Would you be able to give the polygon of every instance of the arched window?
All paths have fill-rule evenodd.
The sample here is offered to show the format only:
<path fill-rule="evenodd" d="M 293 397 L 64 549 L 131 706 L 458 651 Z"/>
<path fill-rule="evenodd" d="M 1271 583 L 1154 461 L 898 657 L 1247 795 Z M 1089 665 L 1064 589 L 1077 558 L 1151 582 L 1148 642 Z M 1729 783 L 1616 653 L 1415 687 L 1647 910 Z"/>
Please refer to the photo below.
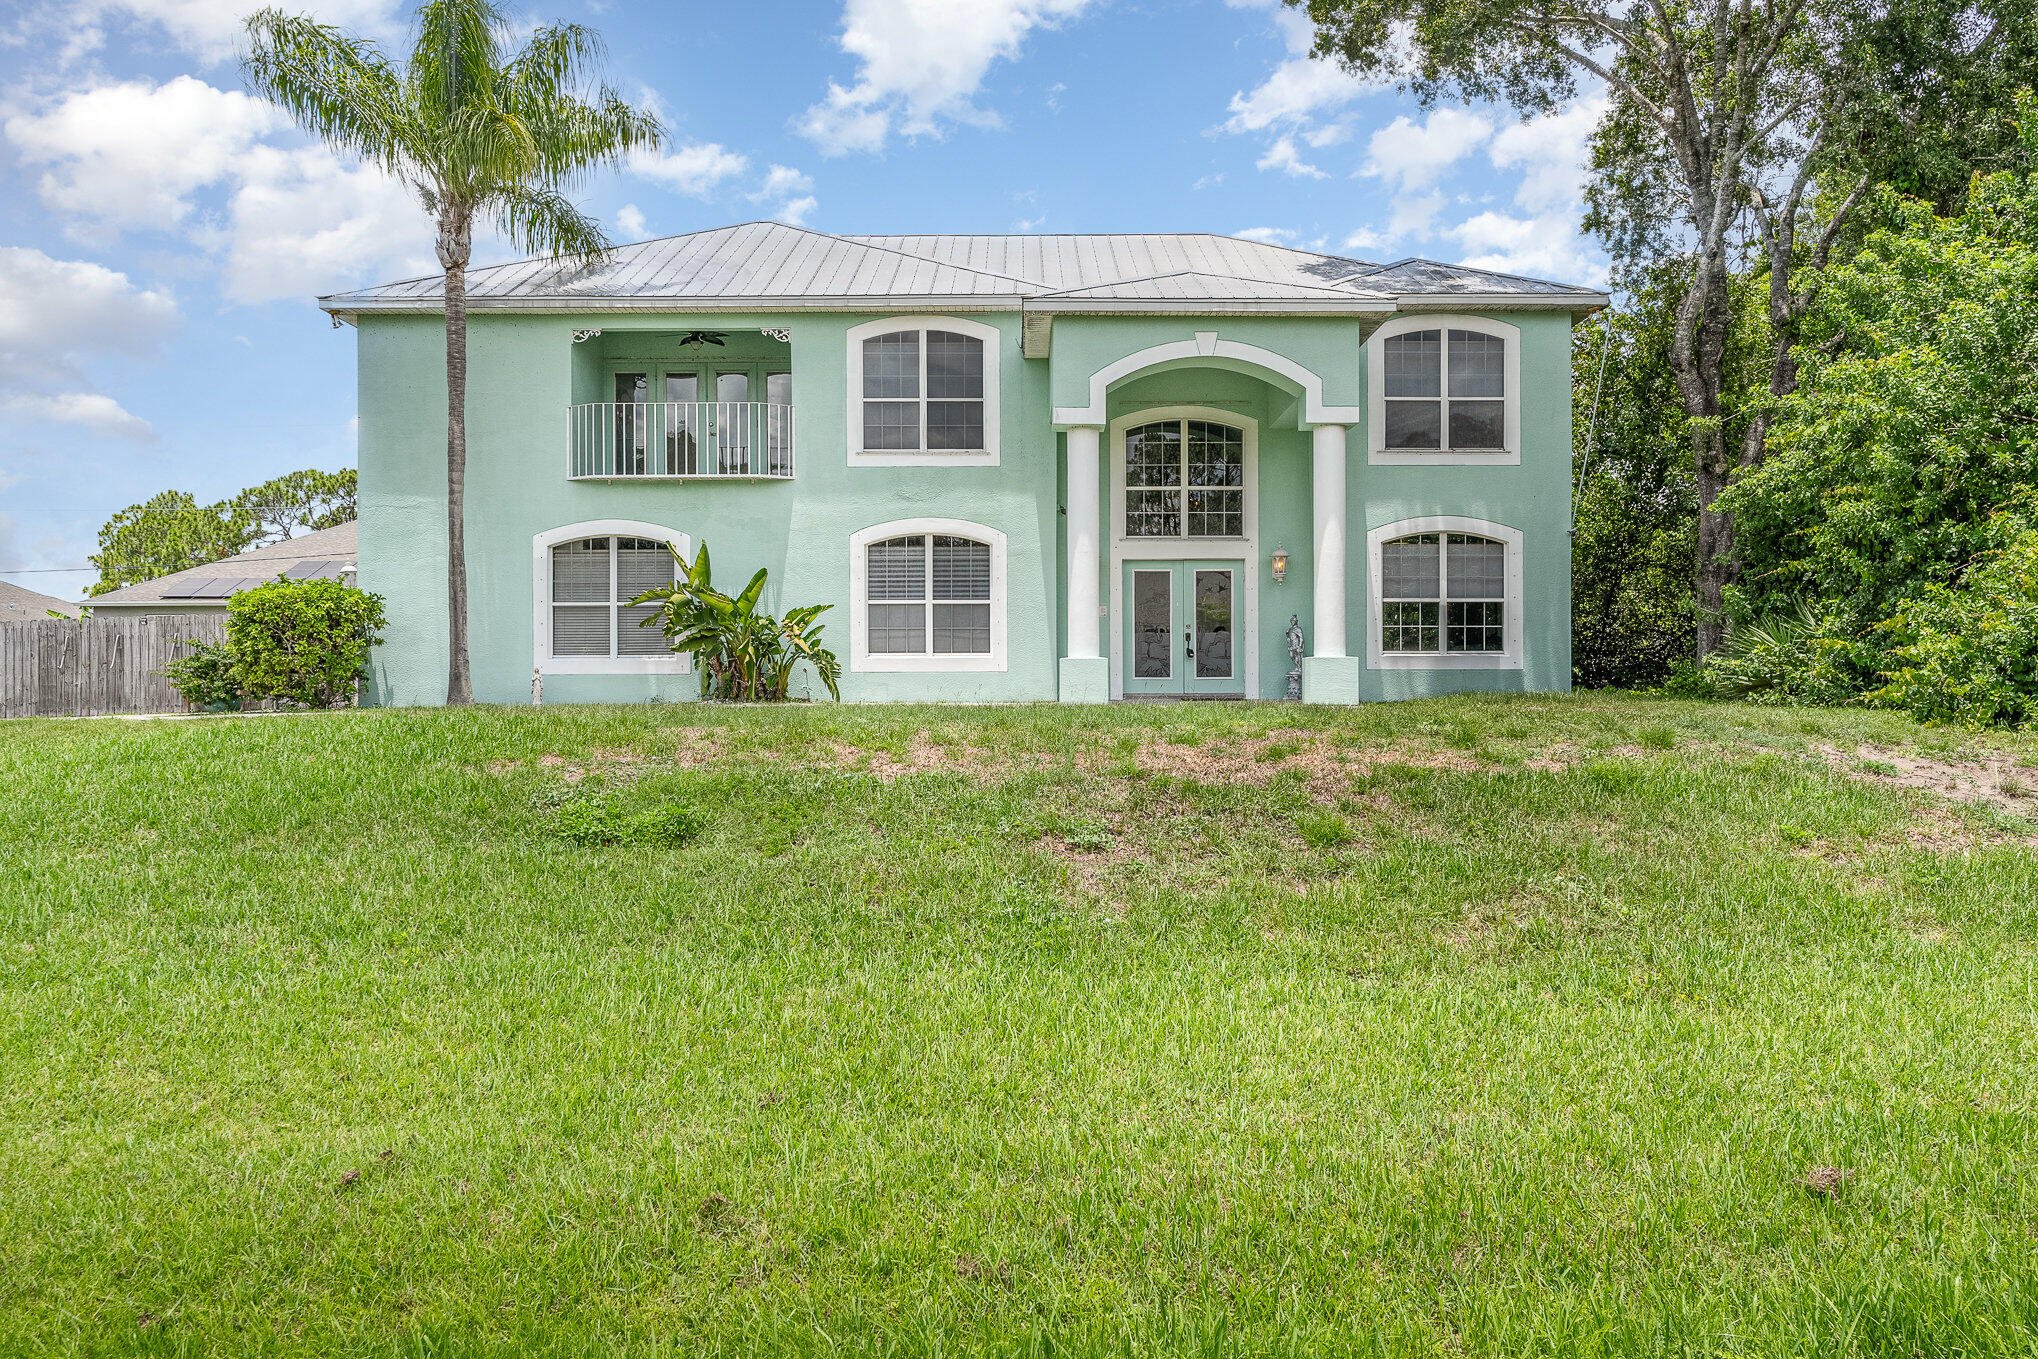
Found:
<path fill-rule="evenodd" d="M 630 600 L 647 591 L 671 584 L 676 575 L 672 548 L 690 551 L 689 539 L 659 526 L 631 521 L 593 521 L 547 531 L 534 538 L 534 666 L 547 673 L 686 673 L 689 659 L 673 653 L 659 628 L 642 624 L 656 615 L 656 605 L 633 605 Z"/>
<path fill-rule="evenodd" d="M 1519 461 L 1519 332 L 1516 327 L 1482 318 L 1417 316 L 1388 321 L 1369 342 L 1373 462 L 1441 462 L 1478 463 Z"/>
<path fill-rule="evenodd" d="M 1450 516 L 1387 525 L 1370 533 L 1371 620 L 1368 654 L 1375 668 L 1512 667 L 1521 663 L 1521 534 L 1504 526 Z"/>
<path fill-rule="evenodd" d="M 863 530 L 852 538 L 852 670 L 1001 670 L 1005 668 L 1005 538 L 995 530 L 962 521 L 924 519 L 897 521 Z"/>
<path fill-rule="evenodd" d="M 943 316 L 872 321 L 849 329 L 849 395 L 851 462 L 881 463 L 995 462 L 997 450 L 997 368 L 999 331 L 984 323 Z"/>

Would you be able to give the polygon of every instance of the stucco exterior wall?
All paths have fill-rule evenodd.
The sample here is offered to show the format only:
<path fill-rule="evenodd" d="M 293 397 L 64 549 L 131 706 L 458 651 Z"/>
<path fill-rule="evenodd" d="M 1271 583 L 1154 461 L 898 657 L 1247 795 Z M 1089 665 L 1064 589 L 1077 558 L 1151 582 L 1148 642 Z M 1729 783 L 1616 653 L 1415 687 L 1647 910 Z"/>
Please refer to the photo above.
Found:
<path fill-rule="evenodd" d="M 1124 356 L 1207 331 L 1284 356 L 1319 377 L 1323 402 L 1363 411 L 1366 399 L 1365 326 L 1351 318 L 1205 317 L 1058 317 L 1049 360 L 1023 359 L 1016 313 L 975 313 L 998 332 L 1000 458 L 995 466 L 851 466 L 846 332 L 869 313 L 572 316 L 480 313 L 471 317 L 466 528 L 473 686 L 480 702 L 529 703 L 534 659 L 532 537 L 568 524 L 601 519 L 645 520 L 707 543 L 725 589 L 768 568 L 772 609 L 825 601 L 829 641 L 845 659 L 845 700 L 1054 700 L 1064 641 L 1065 482 L 1054 408 L 1087 404 L 1091 375 Z M 1569 319 L 1564 313 L 1509 313 L 1522 334 L 1522 455 L 1519 467 L 1372 467 L 1365 430 L 1355 426 L 1349 439 L 1347 612 L 1351 654 L 1363 657 L 1368 633 L 1366 529 L 1420 515 L 1451 514 L 1494 520 L 1524 534 L 1523 667 L 1515 670 L 1363 670 L 1362 698 L 1397 698 L 1467 689 L 1563 690 L 1569 684 Z M 360 319 L 361 584 L 387 598 L 390 623 L 373 662 L 371 701 L 405 705 L 444 701 L 446 633 L 443 330 L 436 315 L 364 315 Z M 608 364 L 622 358 L 678 358 L 677 333 L 699 327 L 727 334 L 730 358 L 761 352 L 760 327 L 789 329 L 797 430 L 793 481 L 575 482 L 568 479 L 567 407 L 607 398 Z M 862 673 L 849 669 L 850 537 L 864 527 L 914 516 L 962 519 L 999 530 L 1007 540 L 1007 664 L 1004 672 Z M 1313 598 L 1311 454 L 1299 387 L 1283 374 L 1232 362 L 1173 363 L 1110 386 L 1108 419 L 1180 404 L 1229 410 L 1256 423 L 1259 446 L 1255 552 L 1257 697 L 1280 698 L 1289 664 L 1282 635 L 1291 613 L 1309 625 Z M 551 675 L 543 682 L 546 702 L 686 700 L 698 694 L 695 675 Z M 1272 582 L 1268 554 L 1284 544 L 1292 562 L 1284 585 Z M 1110 599 L 1111 553 L 1101 562 L 1100 598 Z M 1108 440 L 1099 503 L 1111 505 Z M 596 326 L 602 335 L 575 345 L 572 331 Z"/>

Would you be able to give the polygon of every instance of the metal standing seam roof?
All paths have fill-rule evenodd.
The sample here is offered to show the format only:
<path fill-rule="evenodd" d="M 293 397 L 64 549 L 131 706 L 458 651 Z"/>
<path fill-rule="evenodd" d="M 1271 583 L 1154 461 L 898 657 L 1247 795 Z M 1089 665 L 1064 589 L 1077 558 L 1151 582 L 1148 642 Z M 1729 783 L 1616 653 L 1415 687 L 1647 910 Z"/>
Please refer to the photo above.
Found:
<path fill-rule="evenodd" d="M 905 298 L 1016 308 L 1033 301 L 1228 301 L 1268 305 L 1311 301 L 1330 306 L 1349 298 L 1357 310 L 1405 296 L 1504 295 L 1546 305 L 1604 303 L 1597 290 L 1421 260 L 1379 264 L 1211 234 L 837 236 L 774 222 L 754 222 L 620 246 L 594 267 L 545 257 L 473 269 L 468 274 L 468 301 L 475 309 L 667 308 L 670 304 L 791 306 L 892 305 Z M 443 280 L 436 274 L 320 298 L 329 312 L 437 309 Z"/>
<path fill-rule="evenodd" d="M 262 584 L 281 574 L 301 578 L 336 578 L 357 560 L 357 523 L 351 522 L 258 547 L 237 555 L 117 589 L 85 601 L 94 608 L 178 602 L 222 603 L 235 590 Z"/>

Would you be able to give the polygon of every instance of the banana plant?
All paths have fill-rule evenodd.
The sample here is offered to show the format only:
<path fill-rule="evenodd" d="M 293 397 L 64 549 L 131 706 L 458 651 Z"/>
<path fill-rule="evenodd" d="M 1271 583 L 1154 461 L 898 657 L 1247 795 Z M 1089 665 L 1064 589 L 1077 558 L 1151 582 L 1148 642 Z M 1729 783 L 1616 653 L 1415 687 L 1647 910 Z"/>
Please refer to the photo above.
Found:
<path fill-rule="evenodd" d="M 811 665 L 831 696 L 839 700 L 839 659 L 822 644 L 818 616 L 832 605 L 815 605 L 792 609 L 780 620 L 758 609 L 769 573 L 760 568 L 740 593 L 733 597 L 713 588 L 708 548 L 704 541 L 690 563 L 674 546 L 675 578 L 671 585 L 644 592 L 631 602 L 657 605 L 659 611 L 641 625 L 658 624 L 673 650 L 693 656 L 700 671 L 702 697 L 756 701 L 785 701 L 795 668 L 803 661 Z"/>

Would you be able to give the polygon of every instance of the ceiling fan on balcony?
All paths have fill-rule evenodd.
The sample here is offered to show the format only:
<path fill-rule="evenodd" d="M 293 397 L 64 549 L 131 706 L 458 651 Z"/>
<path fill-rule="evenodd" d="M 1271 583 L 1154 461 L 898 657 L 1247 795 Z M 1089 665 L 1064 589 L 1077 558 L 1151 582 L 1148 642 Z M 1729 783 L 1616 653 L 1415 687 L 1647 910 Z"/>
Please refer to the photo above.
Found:
<path fill-rule="evenodd" d="M 697 330 L 689 332 L 681 338 L 679 343 L 683 347 L 705 344 L 723 347 L 726 337 L 726 332 L 712 332 Z"/>

